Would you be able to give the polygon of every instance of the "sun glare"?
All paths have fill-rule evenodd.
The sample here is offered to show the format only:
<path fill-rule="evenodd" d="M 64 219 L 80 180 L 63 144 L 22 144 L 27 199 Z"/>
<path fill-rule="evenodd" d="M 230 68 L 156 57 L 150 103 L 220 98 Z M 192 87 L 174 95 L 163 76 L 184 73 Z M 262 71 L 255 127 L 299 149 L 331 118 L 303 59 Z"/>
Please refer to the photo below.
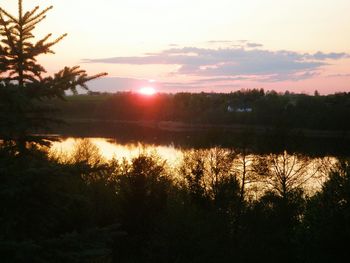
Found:
<path fill-rule="evenodd" d="M 143 95 L 150 96 L 154 95 L 156 92 L 156 90 L 152 87 L 143 87 L 139 89 L 138 92 Z"/>

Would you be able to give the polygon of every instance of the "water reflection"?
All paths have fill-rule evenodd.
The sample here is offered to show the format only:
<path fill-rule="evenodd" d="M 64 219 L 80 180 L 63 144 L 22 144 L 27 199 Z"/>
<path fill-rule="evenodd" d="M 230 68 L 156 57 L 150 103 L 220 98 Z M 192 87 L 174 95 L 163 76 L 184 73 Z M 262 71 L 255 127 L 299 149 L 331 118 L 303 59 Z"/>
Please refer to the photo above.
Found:
<path fill-rule="evenodd" d="M 173 167 L 177 167 L 182 161 L 183 155 L 183 151 L 174 147 L 173 145 L 164 146 L 160 146 L 140 143 L 119 144 L 116 140 L 103 138 L 87 138 L 87 140 L 97 147 L 100 153 L 105 160 L 110 160 L 114 158 L 118 160 L 124 159 L 130 160 L 142 154 L 154 154 L 167 161 L 167 164 Z M 50 150 L 51 154 L 58 156 L 67 156 L 71 155 L 75 148 L 81 143 L 83 139 L 72 138 L 68 138 L 61 141 L 53 143 Z"/>
<path fill-rule="evenodd" d="M 88 138 L 82 139 L 68 138 L 58 142 L 54 142 L 50 151 L 51 155 L 55 156 L 63 160 L 73 159 L 77 160 L 77 148 L 81 147 L 84 142 L 87 143 L 83 148 L 90 144 L 90 149 L 84 149 L 92 152 L 91 144 L 101 157 L 107 161 L 112 159 L 121 160 L 123 159 L 130 160 L 142 154 L 151 155 L 155 155 L 166 161 L 167 168 L 172 172 L 173 176 L 180 175 L 184 170 L 184 165 L 193 170 L 191 164 L 188 160 L 195 157 L 196 165 L 203 161 L 203 183 L 207 185 L 215 184 L 218 179 L 219 173 L 222 172 L 227 175 L 232 174 L 240 181 L 242 188 L 242 195 L 245 187 L 256 196 L 268 187 L 280 191 L 285 186 L 291 189 L 301 186 L 309 192 L 314 192 L 319 189 L 327 177 L 330 170 L 336 162 L 336 158 L 329 157 L 315 158 L 299 155 L 289 155 L 286 151 L 280 154 L 260 155 L 224 148 L 210 148 L 206 150 L 193 150 L 177 148 L 172 145 L 163 146 L 139 143 L 120 144 L 117 140 L 102 138 Z M 79 152 L 78 155 L 83 155 L 88 153 Z M 222 162 L 229 158 L 232 161 Z M 222 171 L 222 165 L 226 170 Z"/>

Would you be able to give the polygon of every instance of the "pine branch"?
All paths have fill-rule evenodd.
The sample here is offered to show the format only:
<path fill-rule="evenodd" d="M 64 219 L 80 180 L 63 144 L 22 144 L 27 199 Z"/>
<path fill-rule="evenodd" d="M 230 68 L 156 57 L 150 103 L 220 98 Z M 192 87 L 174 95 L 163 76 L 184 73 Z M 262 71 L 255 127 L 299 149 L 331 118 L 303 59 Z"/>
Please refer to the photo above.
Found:
<path fill-rule="evenodd" d="M 41 17 L 46 13 L 54 7 L 52 6 L 50 6 L 48 7 L 38 14 L 31 18 L 26 21 L 26 23 L 29 23 L 34 21 Z M 36 24 L 39 22 L 34 23 Z M 41 18 L 40 22 L 42 20 Z"/>
<path fill-rule="evenodd" d="M 59 42 L 69 34 L 66 33 L 62 35 L 53 41 L 45 44 L 44 47 L 48 49 Z M 53 52 L 52 50 L 51 52 Z"/>
<path fill-rule="evenodd" d="M 23 18 L 23 21 L 26 23 L 30 23 L 26 20 L 29 19 L 30 19 L 30 18 L 39 8 L 39 6 L 37 6 L 31 11 L 26 12 L 26 13 Z"/>
<path fill-rule="evenodd" d="M 22 30 L 23 34 L 28 34 L 28 33 L 32 34 L 30 33 L 35 29 L 35 25 L 33 24 L 31 24 L 27 25 L 29 24 L 25 25 L 24 26 Z"/>
<path fill-rule="evenodd" d="M 3 17 L 1 11 L 0 13 L 0 23 L 3 27 L 4 32 L 6 37 L 2 42 L 6 44 L 13 50 L 15 50 L 16 49 L 11 32 L 8 28 L 8 22 L 5 21 Z"/>
<path fill-rule="evenodd" d="M 0 8 L 0 15 L 2 13 L 12 20 L 12 22 L 17 23 L 19 22 L 16 18 L 4 10 L 5 9 Z"/>
<path fill-rule="evenodd" d="M 52 76 L 42 77 L 42 74 L 46 72 L 45 68 L 36 62 L 36 57 L 42 54 L 53 53 L 51 49 L 54 45 L 61 41 L 68 34 L 64 34 L 53 40 L 49 40 L 52 34 L 49 34 L 37 41 L 30 40 L 35 37 L 32 32 L 37 24 L 47 17 L 44 15 L 53 7 L 51 6 L 39 12 L 39 6 L 27 12 L 23 12 L 22 0 L 18 0 L 18 18 L 0 8 L 0 112 L 0 130 L 7 132 L 2 136 L 11 139 L 20 143 L 30 140 L 30 131 L 42 128 L 48 128 L 50 123 L 57 121 L 51 115 L 54 109 L 44 106 L 47 99 L 49 100 L 56 98 L 64 99 L 65 92 L 69 90 L 76 94 L 78 87 L 88 90 L 86 83 L 89 81 L 105 75 L 107 73 L 102 73 L 90 76 L 78 66 L 72 67 L 66 67 Z"/>
<path fill-rule="evenodd" d="M 29 26 L 30 26 L 34 29 L 36 24 L 40 23 L 40 22 L 46 18 L 46 16 L 43 16 L 35 20 L 32 20 L 28 22 L 24 23 L 24 25 L 29 24 Z"/>
<path fill-rule="evenodd" d="M 43 38 L 37 42 L 35 46 L 43 46 L 44 42 L 45 42 L 53 35 L 50 33 Z"/>

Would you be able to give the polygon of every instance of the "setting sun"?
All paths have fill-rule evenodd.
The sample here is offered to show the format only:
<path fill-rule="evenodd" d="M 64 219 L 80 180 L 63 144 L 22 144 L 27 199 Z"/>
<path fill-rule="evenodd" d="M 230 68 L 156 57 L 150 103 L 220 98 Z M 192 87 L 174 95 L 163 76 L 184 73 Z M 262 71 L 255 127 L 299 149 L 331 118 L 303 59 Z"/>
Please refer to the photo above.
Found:
<path fill-rule="evenodd" d="M 139 93 L 143 95 L 151 96 L 155 94 L 156 92 L 156 90 L 152 87 L 143 87 L 139 89 L 138 92 Z"/>

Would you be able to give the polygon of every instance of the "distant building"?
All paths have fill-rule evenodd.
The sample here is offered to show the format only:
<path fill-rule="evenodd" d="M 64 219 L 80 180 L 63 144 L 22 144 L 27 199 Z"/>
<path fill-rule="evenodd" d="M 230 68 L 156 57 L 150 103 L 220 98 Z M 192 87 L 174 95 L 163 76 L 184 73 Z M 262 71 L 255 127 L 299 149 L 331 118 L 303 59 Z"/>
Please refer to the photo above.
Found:
<path fill-rule="evenodd" d="M 237 107 L 236 112 L 252 112 L 253 111 L 252 108 L 248 107 L 244 107 L 246 108 L 238 108 Z"/>
<path fill-rule="evenodd" d="M 240 113 L 247 112 L 251 112 L 254 110 L 250 107 L 246 107 L 236 108 L 230 105 L 227 107 L 227 111 L 229 112 L 233 112 L 231 113 L 235 112 Z"/>
<path fill-rule="evenodd" d="M 235 112 L 235 110 L 232 106 L 228 106 L 227 109 L 228 112 Z"/>

